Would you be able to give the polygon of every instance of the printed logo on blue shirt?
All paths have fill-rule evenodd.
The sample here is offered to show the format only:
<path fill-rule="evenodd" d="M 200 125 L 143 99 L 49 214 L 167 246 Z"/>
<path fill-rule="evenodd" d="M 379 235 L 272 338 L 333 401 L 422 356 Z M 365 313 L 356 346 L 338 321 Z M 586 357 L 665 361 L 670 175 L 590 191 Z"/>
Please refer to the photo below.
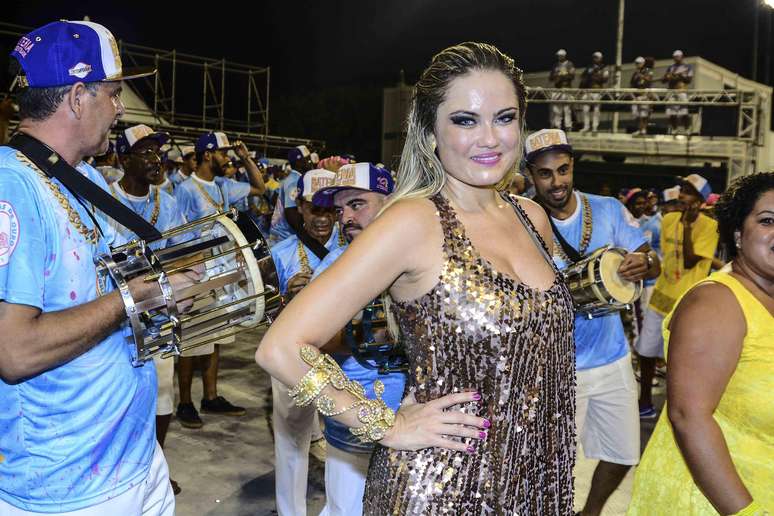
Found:
<path fill-rule="evenodd" d="M 0 266 L 4 266 L 8 264 L 10 258 L 14 251 L 19 240 L 20 229 L 16 213 L 12 205 L 6 201 L 0 201 Z"/>

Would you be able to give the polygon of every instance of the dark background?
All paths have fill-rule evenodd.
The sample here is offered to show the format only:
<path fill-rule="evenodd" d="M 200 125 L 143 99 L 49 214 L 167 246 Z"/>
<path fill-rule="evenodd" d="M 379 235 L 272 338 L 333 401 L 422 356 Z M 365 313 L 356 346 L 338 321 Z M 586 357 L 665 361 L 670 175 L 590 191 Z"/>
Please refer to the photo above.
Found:
<path fill-rule="evenodd" d="M 465 39 L 491 42 L 515 58 L 524 71 L 546 70 L 553 62 L 555 49 L 566 48 L 577 67 L 587 64 L 593 51 L 603 51 L 607 63 L 614 62 L 618 0 L 518 0 L 502 1 L 442 0 L 364 1 L 341 0 L 324 2 L 255 2 L 248 5 L 228 2 L 4 2 L 0 20 L 35 27 L 60 18 L 82 19 L 84 15 L 107 26 L 118 39 L 133 43 L 251 64 L 271 67 L 270 133 L 274 134 L 324 139 L 332 152 L 353 152 L 362 160 L 379 160 L 383 87 L 397 84 L 402 69 L 409 84 L 414 81 L 435 52 Z M 699 55 L 749 78 L 751 74 L 755 0 L 627 0 L 623 60 L 630 63 L 638 54 L 666 58 L 678 47 L 688 56 Z M 761 7 L 759 63 L 764 64 L 766 19 L 770 10 Z M 5 72 L 9 48 L 3 49 L 0 65 Z M 8 76 L 3 74 L 0 88 L 7 88 Z"/>

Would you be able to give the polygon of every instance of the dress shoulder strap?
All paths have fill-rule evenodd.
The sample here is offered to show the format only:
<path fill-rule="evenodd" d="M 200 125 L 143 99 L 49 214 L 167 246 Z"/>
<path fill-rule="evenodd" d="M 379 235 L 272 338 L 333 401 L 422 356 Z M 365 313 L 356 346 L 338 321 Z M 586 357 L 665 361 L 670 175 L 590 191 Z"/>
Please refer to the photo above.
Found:
<path fill-rule="evenodd" d="M 549 252 L 548 248 L 540 233 L 536 228 L 527 214 L 520 204 L 516 196 L 502 193 L 502 198 L 512 206 L 519 220 L 527 231 L 536 246 L 546 260 L 556 272 L 559 272 Z"/>

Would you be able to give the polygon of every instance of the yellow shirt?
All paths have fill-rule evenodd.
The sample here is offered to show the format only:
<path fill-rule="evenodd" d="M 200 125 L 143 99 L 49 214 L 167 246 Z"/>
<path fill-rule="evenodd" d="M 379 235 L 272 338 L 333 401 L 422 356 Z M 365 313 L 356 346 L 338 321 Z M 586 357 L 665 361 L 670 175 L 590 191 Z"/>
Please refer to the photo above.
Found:
<path fill-rule="evenodd" d="M 664 316 L 671 311 L 676 301 L 694 284 L 708 276 L 719 239 L 717 228 L 717 221 L 703 214 L 699 214 L 698 218 L 693 224 L 691 233 L 694 253 L 703 258 L 692 268 L 688 269 L 684 268 L 683 245 L 684 226 L 681 221 L 682 213 L 674 212 L 663 216 L 661 232 L 662 269 L 650 301 L 649 308 Z"/>

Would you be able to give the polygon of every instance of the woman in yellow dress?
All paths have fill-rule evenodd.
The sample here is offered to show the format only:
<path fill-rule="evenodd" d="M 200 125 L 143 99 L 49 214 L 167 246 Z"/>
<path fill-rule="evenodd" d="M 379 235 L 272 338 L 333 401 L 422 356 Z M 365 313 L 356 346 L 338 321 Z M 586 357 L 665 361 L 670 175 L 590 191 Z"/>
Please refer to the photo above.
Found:
<path fill-rule="evenodd" d="M 667 403 L 643 456 L 636 474 L 632 501 L 628 512 L 630 516 L 742 514 L 759 516 L 774 513 L 774 173 L 761 173 L 740 178 L 725 192 L 716 206 L 720 237 L 733 260 L 729 266 L 698 283 L 684 295 L 664 322 L 665 341 L 668 345 Z"/>

